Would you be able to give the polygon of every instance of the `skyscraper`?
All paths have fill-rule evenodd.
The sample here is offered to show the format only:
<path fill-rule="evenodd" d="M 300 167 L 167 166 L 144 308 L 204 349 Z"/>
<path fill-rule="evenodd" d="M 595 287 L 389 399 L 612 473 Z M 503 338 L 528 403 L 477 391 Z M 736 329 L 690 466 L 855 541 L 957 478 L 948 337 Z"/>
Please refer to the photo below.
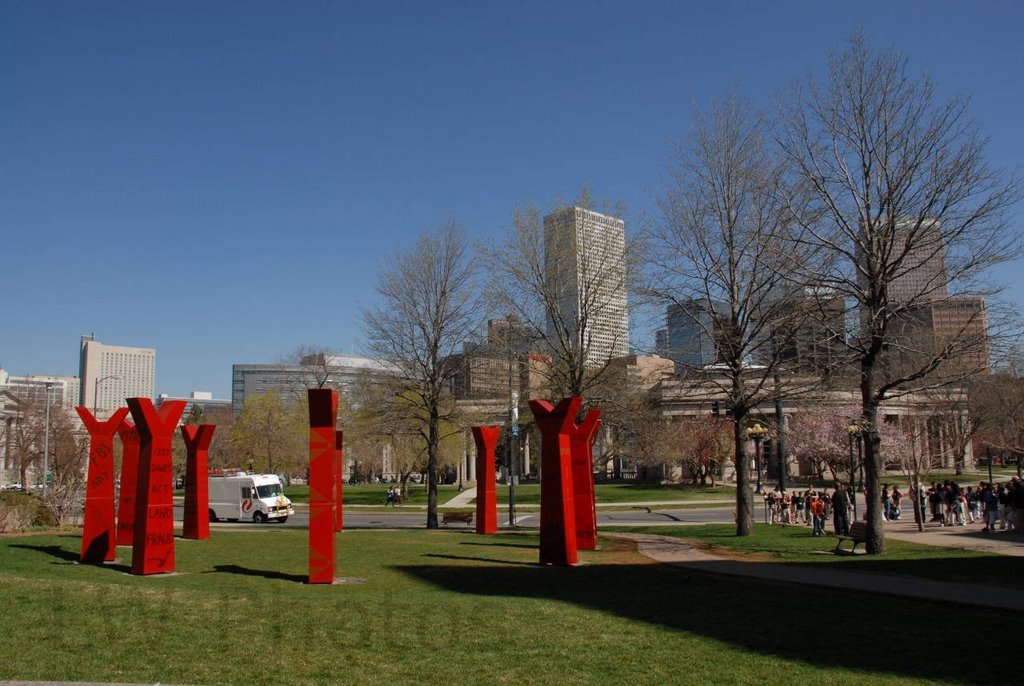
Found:
<path fill-rule="evenodd" d="M 625 225 L 623 220 L 579 207 L 569 207 L 554 211 L 543 219 L 546 275 L 557 312 L 548 321 L 548 336 L 566 335 L 572 340 L 573 348 L 583 355 L 587 366 L 601 366 L 610 359 L 628 354 L 629 339 L 626 285 L 625 244 Z"/>
<path fill-rule="evenodd" d="M 124 405 L 125 397 L 144 397 L 153 399 L 155 390 L 155 349 L 106 345 L 95 340 L 93 335 L 81 337 L 80 364 L 80 404 L 100 412 L 109 412 Z"/>
<path fill-rule="evenodd" d="M 718 360 L 717 334 L 714 313 L 704 301 L 692 300 L 687 302 L 670 305 L 666 309 L 667 356 L 676 363 L 676 374 L 683 374 L 688 369 L 697 368 L 715 364 Z M 713 306 L 717 312 L 724 306 L 716 301 Z"/>

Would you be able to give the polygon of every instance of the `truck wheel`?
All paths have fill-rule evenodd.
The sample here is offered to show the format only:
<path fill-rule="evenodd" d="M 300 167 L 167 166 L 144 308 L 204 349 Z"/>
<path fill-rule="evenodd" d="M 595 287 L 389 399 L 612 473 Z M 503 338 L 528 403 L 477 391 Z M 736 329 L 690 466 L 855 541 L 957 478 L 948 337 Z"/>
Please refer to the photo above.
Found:
<path fill-rule="evenodd" d="M 215 512 L 212 508 L 208 510 L 209 521 L 212 522 L 216 522 L 219 520 L 218 519 Z"/>
<path fill-rule="evenodd" d="M 262 512 L 258 511 L 253 514 L 253 521 L 258 524 L 263 524 L 266 520 L 266 516 Z"/>

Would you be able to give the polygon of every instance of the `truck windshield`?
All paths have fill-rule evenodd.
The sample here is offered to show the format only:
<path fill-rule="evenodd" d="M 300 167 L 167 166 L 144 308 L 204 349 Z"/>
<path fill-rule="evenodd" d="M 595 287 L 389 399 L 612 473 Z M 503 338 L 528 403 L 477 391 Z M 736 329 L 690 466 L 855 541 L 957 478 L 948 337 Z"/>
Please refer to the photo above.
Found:
<path fill-rule="evenodd" d="M 269 485 L 261 485 L 256 487 L 258 497 L 263 499 L 276 497 L 282 495 L 282 489 L 280 484 L 271 484 Z"/>

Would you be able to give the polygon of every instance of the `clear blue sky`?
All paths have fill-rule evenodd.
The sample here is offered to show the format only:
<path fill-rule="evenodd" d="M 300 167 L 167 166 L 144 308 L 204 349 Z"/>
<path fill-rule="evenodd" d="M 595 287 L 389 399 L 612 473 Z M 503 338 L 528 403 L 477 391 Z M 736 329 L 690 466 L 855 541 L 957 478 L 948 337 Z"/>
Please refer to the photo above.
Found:
<path fill-rule="evenodd" d="M 625 201 L 629 223 L 650 210 L 663 181 L 670 145 L 685 136 L 694 111 L 731 92 L 767 105 L 773 93 L 814 71 L 860 27 L 875 46 L 893 45 L 910 56 L 913 72 L 931 74 L 943 95 L 971 95 L 973 115 L 991 139 L 990 162 L 1018 170 L 1024 154 L 1024 2 L 482 2 L 68 2 L 0 0 L 0 364 L 13 374 L 76 374 L 79 336 L 93 331 L 100 342 L 157 348 L 157 392 L 178 395 L 201 389 L 229 398 L 231 364 L 271 362 L 305 342 L 358 353 L 362 339 L 359 308 L 374 303 L 375 270 L 382 258 L 410 244 L 417 234 L 454 215 L 481 241 L 503 231 L 516 204 L 574 197 L 585 184 L 596 197 Z M 1019 265 L 1003 272 L 1013 300 L 1024 301 Z"/>

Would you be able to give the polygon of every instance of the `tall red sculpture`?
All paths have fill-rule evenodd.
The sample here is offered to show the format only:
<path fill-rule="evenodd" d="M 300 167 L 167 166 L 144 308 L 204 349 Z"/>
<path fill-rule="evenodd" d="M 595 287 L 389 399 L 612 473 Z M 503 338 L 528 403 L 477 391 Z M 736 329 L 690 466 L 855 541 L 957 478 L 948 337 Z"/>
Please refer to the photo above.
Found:
<path fill-rule="evenodd" d="M 122 462 L 120 480 L 120 489 L 118 501 L 116 545 L 121 546 L 133 546 L 137 481 L 138 477 L 139 435 L 134 424 L 130 421 L 124 420 L 118 428 L 118 433 L 122 446 Z"/>
<path fill-rule="evenodd" d="M 501 430 L 501 426 L 473 426 L 472 431 L 477 450 L 475 463 L 477 479 L 476 494 L 476 534 L 492 534 L 498 532 L 497 515 L 497 505 L 495 475 L 495 449 Z"/>
<path fill-rule="evenodd" d="M 335 435 L 335 456 L 336 500 L 335 521 L 334 528 L 335 532 L 339 532 L 343 530 L 343 437 L 343 431 L 338 430 Z"/>
<path fill-rule="evenodd" d="M 540 563 L 567 566 L 578 562 L 578 554 L 576 537 L 570 438 L 582 400 L 578 397 L 564 398 L 556 407 L 544 400 L 530 400 L 529 405 L 542 435 L 541 484 Z"/>
<path fill-rule="evenodd" d="M 332 584 L 335 577 L 335 523 L 337 502 L 336 493 L 337 437 L 335 429 L 338 401 L 337 393 L 330 389 L 319 388 L 308 390 L 308 398 L 310 429 L 309 448 L 310 452 L 309 473 L 310 512 L 309 527 L 309 584 Z"/>
<path fill-rule="evenodd" d="M 578 550 L 597 550 L 596 508 L 593 475 L 592 450 L 593 441 L 601 424 L 600 418 L 601 410 L 593 409 L 587 413 L 582 423 L 577 426 L 574 421 L 570 431 L 570 446 L 572 466 L 576 537 Z"/>
<path fill-rule="evenodd" d="M 76 410 L 90 436 L 90 440 L 82 540 L 81 545 L 80 562 L 97 563 L 116 560 L 116 534 L 113 436 L 128 412 L 127 408 L 118 408 L 105 423 L 98 421 L 87 407 L 79 406 Z"/>
<path fill-rule="evenodd" d="M 173 435 L 186 404 L 184 400 L 164 401 L 158 411 L 149 398 L 128 398 L 127 402 L 140 437 L 138 472 L 132 558 L 132 574 L 143 575 L 173 572 L 175 568 L 174 545 L 172 444 Z"/>
<path fill-rule="evenodd" d="M 217 426 L 210 424 L 181 426 L 181 432 L 187 453 L 182 537 L 186 539 L 203 540 L 208 539 L 210 535 L 209 519 L 208 464 L 208 450 Z"/>

